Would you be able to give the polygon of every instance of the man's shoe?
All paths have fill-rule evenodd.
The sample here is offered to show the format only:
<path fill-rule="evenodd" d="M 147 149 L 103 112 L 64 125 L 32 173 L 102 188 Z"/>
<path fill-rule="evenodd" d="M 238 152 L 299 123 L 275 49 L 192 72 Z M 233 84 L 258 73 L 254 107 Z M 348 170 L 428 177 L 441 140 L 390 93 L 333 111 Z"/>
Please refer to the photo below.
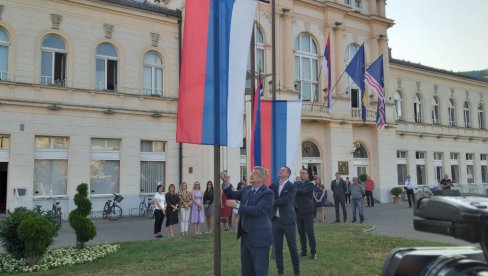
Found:
<path fill-rule="evenodd" d="M 350 222 L 353 223 L 357 222 L 356 221 L 356 219 L 354 219 Z"/>
<path fill-rule="evenodd" d="M 307 256 L 307 253 L 305 252 L 301 252 L 300 255 L 302 257 Z"/>
<path fill-rule="evenodd" d="M 283 276 L 285 274 L 282 273 L 278 273 L 278 276 Z"/>
<path fill-rule="evenodd" d="M 317 258 L 316 254 L 311 254 L 311 260 L 317 260 Z"/>
<path fill-rule="evenodd" d="M 335 220 L 335 223 L 340 223 L 340 220 Z"/>
<path fill-rule="evenodd" d="M 361 220 L 360 223 L 363 224 L 364 222 L 364 220 Z"/>

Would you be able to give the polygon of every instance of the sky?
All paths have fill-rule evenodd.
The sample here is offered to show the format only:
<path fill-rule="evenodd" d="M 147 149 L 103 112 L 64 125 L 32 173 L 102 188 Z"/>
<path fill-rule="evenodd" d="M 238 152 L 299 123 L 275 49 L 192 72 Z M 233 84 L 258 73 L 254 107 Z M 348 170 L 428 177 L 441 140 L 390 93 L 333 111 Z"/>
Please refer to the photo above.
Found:
<path fill-rule="evenodd" d="M 386 0 L 386 17 L 394 20 L 395 25 L 388 30 L 389 46 L 392 50 L 392 58 L 413 62 L 432 67 L 456 72 L 488 69 L 488 0 Z"/>

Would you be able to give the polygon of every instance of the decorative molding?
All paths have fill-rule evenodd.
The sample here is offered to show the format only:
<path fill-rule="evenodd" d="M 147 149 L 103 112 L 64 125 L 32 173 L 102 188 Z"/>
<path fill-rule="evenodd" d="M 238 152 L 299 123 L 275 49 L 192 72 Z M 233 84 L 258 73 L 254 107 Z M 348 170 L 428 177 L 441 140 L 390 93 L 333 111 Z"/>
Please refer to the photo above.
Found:
<path fill-rule="evenodd" d="M 152 33 L 152 32 L 150 33 L 151 41 L 152 46 L 157 47 L 158 47 L 159 37 L 160 39 L 160 34 L 156 33 Z"/>
<path fill-rule="evenodd" d="M 304 28 L 307 32 L 310 32 L 310 23 L 306 22 L 305 21 Z"/>
<path fill-rule="evenodd" d="M 264 12 L 263 14 L 266 19 L 270 24 L 271 22 L 271 14 L 267 12 Z"/>
<path fill-rule="evenodd" d="M 2 14 L 4 9 L 4 5 L 0 5 L 0 21 L 2 18 Z"/>
<path fill-rule="evenodd" d="M 438 85 L 436 84 L 434 84 L 434 93 L 437 94 L 438 90 Z"/>
<path fill-rule="evenodd" d="M 450 89 L 451 95 L 452 98 L 454 95 L 455 90 L 452 86 Z"/>
<path fill-rule="evenodd" d="M 358 36 L 359 35 L 355 34 L 353 36 L 353 42 L 356 44 L 358 44 Z"/>
<path fill-rule="evenodd" d="M 469 98 L 469 92 L 467 89 L 465 92 L 466 98 Z"/>
<path fill-rule="evenodd" d="M 420 91 L 421 86 L 421 82 L 420 81 L 416 81 L 417 92 L 418 91 Z"/>
<path fill-rule="evenodd" d="M 480 93 L 479 98 L 480 96 L 480 100 L 483 100 L 483 93 Z"/>
<path fill-rule="evenodd" d="M 104 23 L 103 26 L 104 31 L 105 35 L 105 38 L 111 39 L 112 37 L 113 30 L 114 26 L 113 25 Z"/>
<path fill-rule="evenodd" d="M 401 78 L 397 78 L 397 85 L 399 89 L 401 89 L 402 83 L 403 80 Z"/>
<path fill-rule="evenodd" d="M 51 17 L 52 29 L 59 29 L 60 24 L 62 20 L 62 16 L 57 14 L 51 14 Z"/>

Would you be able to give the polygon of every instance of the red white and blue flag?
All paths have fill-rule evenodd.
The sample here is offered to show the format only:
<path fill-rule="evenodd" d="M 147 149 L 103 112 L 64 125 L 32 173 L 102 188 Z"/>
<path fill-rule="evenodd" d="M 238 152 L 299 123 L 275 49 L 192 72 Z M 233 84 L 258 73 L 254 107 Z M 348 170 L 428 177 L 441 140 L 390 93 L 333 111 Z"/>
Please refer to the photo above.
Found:
<path fill-rule="evenodd" d="M 331 95 L 331 88 L 332 90 L 331 83 L 331 59 L 330 52 L 331 54 L 330 39 L 330 34 L 329 32 L 327 39 L 326 45 L 324 51 L 323 68 L 327 76 L 327 106 L 329 111 L 331 107 L 332 96 Z"/>
<path fill-rule="evenodd" d="M 383 59 L 383 55 L 382 55 L 372 63 L 365 72 L 365 80 L 372 90 L 376 92 L 378 96 L 377 110 L 376 119 L 376 124 L 378 129 L 383 128 L 386 123 L 385 104 L 384 78 Z"/>
<path fill-rule="evenodd" d="M 255 106 L 255 123 L 253 127 L 251 139 L 251 167 L 257 166 L 261 166 L 270 170 L 266 183 L 268 185 L 274 181 L 278 181 L 278 175 L 279 171 L 282 166 L 288 166 L 292 172 L 290 178 L 295 175 L 294 169 L 296 165 L 297 154 L 299 149 L 299 141 L 301 117 L 301 101 L 268 100 L 264 100 L 259 103 L 259 96 L 258 102 Z"/>
<path fill-rule="evenodd" d="M 176 138 L 177 142 L 235 147 L 240 147 L 242 143 L 243 131 L 244 94 L 248 55 L 257 2 L 256 0 L 191 0 L 186 2 L 179 94 Z"/>

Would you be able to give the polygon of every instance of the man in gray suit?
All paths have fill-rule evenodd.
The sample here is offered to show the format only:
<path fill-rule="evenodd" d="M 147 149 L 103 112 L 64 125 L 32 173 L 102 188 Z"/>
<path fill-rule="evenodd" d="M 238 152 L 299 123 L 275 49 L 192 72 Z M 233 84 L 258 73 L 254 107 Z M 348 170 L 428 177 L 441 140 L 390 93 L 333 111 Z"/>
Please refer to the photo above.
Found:
<path fill-rule="evenodd" d="M 347 190 L 347 186 L 346 182 L 342 179 L 340 174 L 337 171 L 335 174 L 335 178 L 331 183 L 331 190 L 333 191 L 333 195 L 335 208 L 336 218 L 335 222 L 340 222 L 339 208 L 339 204 L 341 205 L 343 214 L 343 221 L 346 222 L 347 220 L 347 213 L 345 205 L 345 194 Z"/>

